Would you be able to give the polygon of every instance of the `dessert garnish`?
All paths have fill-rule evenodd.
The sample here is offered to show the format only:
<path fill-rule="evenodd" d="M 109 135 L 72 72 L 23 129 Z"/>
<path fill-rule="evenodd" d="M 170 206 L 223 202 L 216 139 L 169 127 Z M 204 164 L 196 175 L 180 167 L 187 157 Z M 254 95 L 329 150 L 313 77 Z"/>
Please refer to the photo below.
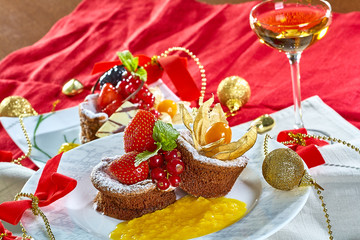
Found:
<path fill-rule="evenodd" d="M 124 149 L 126 154 L 117 161 L 110 164 L 109 171 L 122 183 L 130 185 L 141 181 L 147 179 L 150 170 L 150 176 L 160 190 L 167 190 L 170 186 L 177 187 L 181 181 L 179 175 L 184 171 L 184 164 L 181 159 L 181 155 L 177 148 L 176 140 L 179 134 L 169 123 L 165 123 L 155 117 L 151 112 L 139 109 L 135 116 L 124 130 Z M 124 157 L 127 163 L 122 163 Z"/>
<path fill-rule="evenodd" d="M 192 137 L 195 149 L 202 155 L 221 160 L 230 160 L 235 159 L 242 155 L 247 151 L 255 144 L 257 137 L 257 131 L 256 126 L 252 126 L 246 134 L 238 140 L 234 142 L 230 142 L 231 136 L 231 130 L 226 119 L 226 116 L 218 102 L 212 109 L 210 108 L 215 98 L 212 97 L 201 105 L 198 110 L 195 110 L 195 118 L 190 114 L 185 107 L 180 104 L 180 108 L 183 122 L 186 127 L 190 132 Z"/>
<path fill-rule="evenodd" d="M 155 98 L 145 83 L 147 76 L 146 70 L 138 65 L 138 57 L 134 57 L 129 51 L 117 52 L 122 65 L 115 66 L 106 72 L 99 78 L 94 87 L 93 92 L 99 82 L 100 92 L 98 100 L 98 110 L 105 112 L 110 117 L 126 100 L 138 105 L 140 109 L 152 110 L 155 111 L 154 106 Z"/>
<path fill-rule="evenodd" d="M 109 168 L 109 170 L 121 183 L 129 185 L 142 181 L 146 179 L 147 179 L 149 172 L 149 165 L 147 161 L 142 162 L 142 163 L 137 166 L 135 166 L 135 158 L 138 153 L 139 152 L 134 151 L 132 152 L 128 152 L 123 155 L 118 159 L 110 163 Z"/>
<path fill-rule="evenodd" d="M 177 112 L 177 105 L 174 101 L 169 99 L 165 99 L 158 104 L 157 108 L 158 112 L 162 113 L 166 113 L 170 115 L 171 118 L 173 118 Z"/>
<path fill-rule="evenodd" d="M 116 229 L 110 234 L 110 239 L 122 240 L 129 239 L 170 239 L 175 240 L 186 239 L 190 239 L 206 235 L 220 230 L 234 223 L 242 218 L 246 213 L 246 204 L 238 200 L 223 197 L 206 199 L 202 197 L 197 198 L 189 195 L 178 200 L 164 209 L 156 211 L 117 225 Z"/>
<path fill-rule="evenodd" d="M 138 106 L 128 101 L 125 101 L 108 119 L 98 130 L 95 135 L 100 138 L 124 131 L 126 127 L 135 115 L 138 109 Z"/>

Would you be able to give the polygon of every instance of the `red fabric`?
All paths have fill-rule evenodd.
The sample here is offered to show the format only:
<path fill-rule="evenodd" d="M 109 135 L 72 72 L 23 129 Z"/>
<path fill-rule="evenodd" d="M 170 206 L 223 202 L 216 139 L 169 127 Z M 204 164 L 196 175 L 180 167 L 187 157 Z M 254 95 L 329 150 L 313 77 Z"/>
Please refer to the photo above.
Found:
<path fill-rule="evenodd" d="M 46 206 L 57 200 L 61 198 L 73 190 L 76 186 L 77 182 L 73 179 L 56 172 L 62 155 L 62 153 L 52 158 L 53 159 L 48 160 L 44 168 L 34 195 L 38 197 L 39 201 L 39 207 Z M 19 222 L 25 210 L 31 208 L 32 200 L 24 200 L 5 202 L 0 205 L 0 219 L 14 225 Z"/>
<path fill-rule="evenodd" d="M 227 76 L 238 75 L 248 80 L 252 92 L 250 100 L 237 115 L 229 119 L 231 125 L 236 125 L 254 119 L 262 114 L 275 112 L 293 104 L 289 62 L 285 55 L 260 43 L 258 39 L 249 26 L 249 11 L 257 2 L 238 4 L 211 5 L 191 0 L 114 1 L 108 0 L 84 0 L 73 12 L 56 23 L 42 39 L 33 45 L 19 50 L 9 55 L 0 62 L 0 100 L 7 96 L 18 95 L 25 97 L 39 113 L 50 112 L 53 100 L 60 99 L 57 109 L 62 109 L 78 105 L 90 91 L 98 76 L 90 73 L 96 62 L 117 60 L 116 52 L 128 49 L 134 54 L 143 54 L 149 56 L 158 55 L 170 47 L 177 46 L 186 47 L 196 55 L 204 66 L 208 80 L 206 98 L 215 95 L 219 82 Z M 301 61 L 302 85 L 302 95 L 303 99 L 316 95 L 356 127 L 360 128 L 360 109 L 357 105 L 360 100 L 360 69 L 357 65 L 360 61 L 360 11 L 346 14 L 334 13 L 332 23 L 326 36 L 304 52 Z M 61 86 L 71 78 L 76 78 L 85 84 L 85 91 L 75 97 L 68 97 L 61 94 Z M 10 151 L 17 157 L 22 154 L 1 127 L 0 149 Z M 189 59 L 189 69 L 200 90 L 201 80 L 197 65 Z M 174 91 L 174 86 L 164 73 L 164 81 Z"/>
<path fill-rule="evenodd" d="M 12 235 L 12 232 L 11 232 L 6 229 L 5 228 L 0 220 L 0 235 L 5 233 L 5 236 L 3 236 L 2 240 L 22 240 L 22 237 Z"/>
<path fill-rule="evenodd" d="M 288 147 L 297 152 L 304 161 L 308 167 L 309 168 L 310 168 L 324 164 L 325 162 L 321 154 L 316 146 L 322 147 L 320 146 L 328 145 L 328 142 L 317 139 L 311 138 L 304 138 L 305 143 L 305 147 L 299 144 L 293 144 L 287 145 Z M 300 133 L 301 134 L 307 134 L 307 133 L 306 129 L 302 128 L 298 129 L 283 131 L 278 134 L 277 141 L 281 142 L 293 140 L 295 139 L 293 138 L 288 135 L 290 132 L 294 134 Z"/>

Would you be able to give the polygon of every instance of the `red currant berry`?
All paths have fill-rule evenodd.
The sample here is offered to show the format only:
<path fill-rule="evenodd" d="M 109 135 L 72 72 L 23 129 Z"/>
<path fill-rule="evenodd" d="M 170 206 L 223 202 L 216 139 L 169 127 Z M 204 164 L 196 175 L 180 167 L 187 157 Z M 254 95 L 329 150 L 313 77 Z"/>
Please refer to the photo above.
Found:
<path fill-rule="evenodd" d="M 157 119 L 159 119 L 160 115 L 160 114 L 156 109 L 152 108 L 151 107 L 150 112 L 154 114 Z"/>
<path fill-rule="evenodd" d="M 166 173 L 162 168 L 158 167 L 153 169 L 152 168 L 151 175 L 151 179 L 156 180 L 158 180 L 162 178 L 166 178 Z"/>
<path fill-rule="evenodd" d="M 125 91 L 124 89 L 126 96 L 128 96 L 136 90 L 136 89 L 135 85 L 134 87 L 132 83 L 128 83 L 125 87 Z"/>
<path fill-rule="evenodd" d="M 181 153 L 176 149 L 174 149 L 165 153 L 165 160 L 168 161 L 172 161 L 170 160 L 181 158 Z"/>
<path fill-rule="evenodd" d="M 137 77 L 133 77 L 128 80 L 137 88 L 140 86 L 141 82 L 141 80 Z"/>
<path fill-rule="evenodd" d="M 162 166 L 164 162 L 163 157 L 159 154 L 158 154 L 154 156 L 149 159 L 149 167 L 152 169 L 159 167 L 161 167 Z"/>
<path fill-rule="evenodd" d="M 145 110 L 150 110 L 151 106 L 147 103 L 142 101 L 141 100 L 139 108 Z"/>
<path fill-rule="evenodd" d="M 164 177 L 164 178 L 159 179 L 157 182 L 157 187 L 161 190 L 165 190 L 169 188 L 170 184 L 169 180 L 168 179 Z"/>
<path fill-rule="evenodd" d="M 181 174 L 184 170 L 184 163 L 179 159 L 174 159 L 167 163 L 166 170 L 172 175 L 176 175 Z"/>
<path fill-rule="evenodd" d="M 139 103 L 140 105 L 143 101 L 139 98 L 136 96 L 135 96 L 131 98 L 130 101 L 130 102 L 135 103 Z"/>
<path fill-rule="evenodd" d="M 169 181 L 171 185 L 171 186 L 176 187 L 178 187 L 181 181 L 181 178 L 177 175 L 173 175 L 169 177 Z"/>

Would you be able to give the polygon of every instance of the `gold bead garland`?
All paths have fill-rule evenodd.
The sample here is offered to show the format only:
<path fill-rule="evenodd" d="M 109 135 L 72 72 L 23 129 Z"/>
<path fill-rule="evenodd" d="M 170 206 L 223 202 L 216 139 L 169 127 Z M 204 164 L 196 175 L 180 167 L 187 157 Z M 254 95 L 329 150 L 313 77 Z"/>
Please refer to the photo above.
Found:
<path fill-rule="evenodd" d="M 16 164 L 21 165 L 21 161 L 27 157 L 30 157 L 32 150 L 32 145 L 30 139 L 28 135 L 23 121 L 23 117 L 29 116 L 27 114 L 23 114 L 19 116 L 19 120 L 21 128 L 26 139 L 27 144 L 28 146 L 28 150 L 26 154 L 18 158 L 13 160 L 12 162 Z"/>
<path fill-rule="evenodd" d="M 325 214 L 327 225 L 329 237 L 330 240 L 333 240 L 332 232 L 331 229 L 332 227 L 330 223 L 330 220 L 327 208 L 323 198 L 321 190 L 325 190 L 320 186 L 316 183 L 316 181 L 306 172 L 308 171 L 304 171 L 304 176 L 299 185 L 300 186 L 313 186 L 317 191 L 318 196 L 320 200 L 322 203 L 323 211 Z M 302 142 L 299 138 L 305 137 L 309 136 L 305 134 L 297 135 L 299 134 L 294 134 L 290 132 L 289 136 L 294 138 L 294 140 L 283 142 L 282 143 L 292 144 L 297 142 L 298 141 Z M 268 139 L 271 138 L 267 133 L 264 140 L 264 152 L 265 158 L 269 155 L 268 150 Z M 269 177 L 266 176 L 267 173 L 264 174 L 264 171 L 263 173 L 265 180 Z M 291 149 L 287 148 L 286 149 L 293 151 Z"/>
<path fill-rule="evenodd" d="M 150 66 L 148 65 L 151 64 L 157 63 L 157 59 L 162 57 L 166 57 L 172 52 L 176 51 L 180 51 L 184 52 L 190 56 L 198 66 L 200 72 L 201 80 L 201 89 L 200 93 L 201 95 L 199 99 L 199 103 L 200 107 L 203 103 L 206 89 L 206 84 L 207 80 L 204 67 L 200 62 L 199 58 L 197 58 L 195 54 L 189 50 L 183 47 L 171 47 L 166 50 L 158 56 L 154 56 L 151 58 L 151 62 L 145 64 L 144 67 Z"/>
<path fill-rule="evenodd" d="M 312 138 L 321 140 L 325 140 L 337 143 L 340 143 L 347 147 L 348 147 L 360 154 L 360 148 L 357 147 L 343 140 L 331 137 L 325 136 L 320 136 L 308 134 L 304 134 L 298 133 L 295 134 L 291 132 L 287 133 L 293 140 L 286 141 L 282 142 L 281 143 L 285 145 L 293 144 L 297 144 L 302 146 L 306 146 L 306 142 L 305 139 L 308 138 Z M 332 231 L 331 229 L 332 227 L 330 223 L 331 222 L 329 217 L 328 210 L 327 210 L 321 190 L 325 190 L 319 186 L 310 175 L 307 176 L 307 180 L 316 190 L 316 192 L 322 204 L 323 211 L 325 214 L 329 237 L 330 240 L 333 240 Z M 266 134 L 264 141 L 264 155 L 267 156 L 268 154 L 268 139 L 271 136 L 267 135 Z M 356 167 L 336 164 L 329 164 L 325 163 L 324 165 L 330 166 L 350 168 L 360 170 L 360 168 Z M 302 186 L 301 183 L 300 186 Z"/>
<path fill-rule="evenodd" d="M 49 221 L 48 220 L 44 213 L 42 212 L 38 205 L 39 204 L 39 200 L 37 196 L 36 196 L 31 193 L 18 193 L 15 197 L 15 201 L 19 200 L 22 197 L 26 197 L 31 199 L 32 201 L 32 205 L 31 209 L 33 213 L 35 216 L 40 215 L 42 218 L 45 224 L 46 230 L 51 240 L 55 240 L 55 238 L 52 232 Z M 21 223 L 20 223 L 23 233 L 23 239 L 30 239 L 31 237 L 27 235 L 27 233 Z"/>

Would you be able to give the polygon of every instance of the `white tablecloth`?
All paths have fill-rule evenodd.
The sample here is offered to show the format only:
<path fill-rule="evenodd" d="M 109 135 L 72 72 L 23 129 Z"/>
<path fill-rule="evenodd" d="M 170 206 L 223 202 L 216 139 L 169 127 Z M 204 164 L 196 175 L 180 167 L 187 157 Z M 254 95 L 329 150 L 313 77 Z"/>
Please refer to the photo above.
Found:
<path fill-rule="evenodd" d="M 360 218 L 360 154 L 349 148 L 341 144 L 333 144 L 319 148 L 323 156 L 327 164 L 320 166 L 310 169 L 310 173 L 325 190 L 322 192 L 330 217 L 334 239 L 360 239 L 360 230 L 359 226 Z M 304 120 L 306 128 L 322 130 L 333 137 L 347 141 L 357 146 L 360 146 L 360 131 L 345 120 L 329 107 L 321 101 L 321 99 L 316 96 L 303 101 Z M 287 225 L 275 234 L 268 238 L 269 240 L 286 239 L 329 239 L 326 221 L 322 207 L 315 190 L 313 190 L 306 204 L 299 214 Z M 0 163 L 0 202 L 5 201 L 12 200 L 15 194 L 20 191 L 26 179 L 30 177 L 33 172 L 22 167 L 5 163 Z M 275 138 L 277 133 L 282 130 L 288 130 L 293 128 L 293 108 L 290 107 L 271 115 L 276 120 L 276 126 L 268 133 Z M 254 147 L 251 152 L 251 158 L 263 158 L 262 152 L 264 135 L 260 135 Z M 250 123 L 245 123 L 238 127 L 243 130 L 247 129 Z M 21 235 L 20 229 L 12 228 L 11 230 L 18 231 L 14 234 Z M 341 166 L 329 166 L 328 164 L 335 164 Z M 271 151 L 271 140 L 269 146 Z"/>
<path fill-rule="evenodd" d="M 325 190 L 322 192 L 330 218 L 334 239 L 360 239 L 360 154 L 352 149 L 341 144 L 336 143 L 319 148 L 327 164 L 310 169 L 310 173 L 313 177 Z M 317 129 L 327 133 L 332 137 L 347 141 L 360 148 L 360 131 L 344 119 L 322 101 L 319 97 L 315 96 L 302 102 L 305 128 L 313 129 Z M 313 190 L 306 204 L 299 214 L 298 214 L 288 225 L 267 239 L 271 240 L 329 239 L 328 228 L 321 203 L 315 190 Z M 276 138 L 278 131 L 293 129 L 293 106 L 270 115 L 276 120 L 276 126 L 268 134 Z M 261 155 L 264 136 L 260 136 L 252 152 L 256 152 Z M 244 130 L 247 129 L 250 123 L 247 123 L 242 126 Z M 335 164 L 341 166 L 329 166 L 329 164 Z M 271 152 L 271 140 L 269 146 Z"/>

